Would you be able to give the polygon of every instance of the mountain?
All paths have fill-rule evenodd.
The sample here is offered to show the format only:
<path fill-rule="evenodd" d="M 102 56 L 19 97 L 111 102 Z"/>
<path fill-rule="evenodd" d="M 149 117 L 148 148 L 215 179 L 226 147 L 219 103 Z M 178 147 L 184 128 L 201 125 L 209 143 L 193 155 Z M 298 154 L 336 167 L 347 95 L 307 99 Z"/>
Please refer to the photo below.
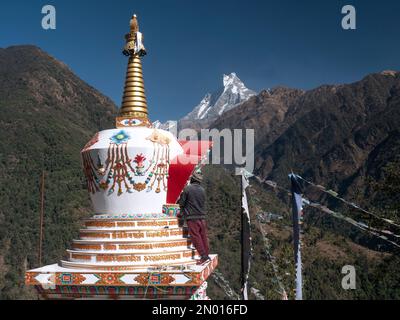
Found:
<path fill-rule="evenodd" d="M 232 109 L 256 94 L 255 92 L 247 88 L 234 72 L 223 76 L 223 87 L 222 87 L 213 93 L 207 93 L 198 106 L 197 106 L 187 115 L 180 120 L 179 121 L 179 128 L 195 128 L 206 127 L 224 113 Z"/>
<path fill-rule="evenodd" d="M 177 127 L 177 122 L 175 121 L 170 120 L 165 122 L 166 123 L 161 123 L 161 122 L 157 120 L 153 122 L 153 126 L 157 129 L 160 129 L 170 131 L 175 130 L 173 129 Z"/>
<path fill-rule="evenodd" d="M 379 176 L 382 168 L 393 159 L 400 150 L 400 110 L 400 72 L 386 71 L 381 73 L 372 74 L 353 84 L 327 85 L 308 91 L 285 88 L 278 88 L 268 91 L 263 91 L 257 96 L 250 99 L 214 122 L 211 127 L 220 128 L 251 128 L 255 129 L 256 143 L 255 151 L 256 159 L 256 172 L 263 178 L 274 179 L 287 184 L 287 174 L 292 170 L 319 183 L 330 183 L 344 192 L 361 188 L 368 176 Z"/>
<path fill-rule="evenodd" d="M 38 298 L 34 291 L 24 286 L 24 271 L 38 266 L 39 183 L 42 170 L 46 171 L 45 190 L 45 215 L 42 265 L 53 263 L 61 259 L 73 238 L 77 236 L 83 220 L 92 214 L 81 167 L 80 150 L 96 131 L 113 127 L 117 108 L 109 99 L 77 77 L 66 65 L 34 46 L 18 46 L 0 50 L 0 134 L 4 137 L 0 141 L 0 293 L 0 299 Z M 254 128 L 256 132 L 257 174 L 286 181 L 287 166 L 293 163 L 298 165 L 295 169 L 308 177 L 365 190 L 365 185 L 359 184 L 367 173 L 379 176 L 384 172 L 389 184 L 379 183 L 390 192 L 389 201 L 400 185 L 397 169 L 400 161 L 392 166 L 394 175 L 387 175 L 385 166 L 398 151 L 398 138 L 399 74 L 392 71 L 369 76 L 355 84 L 339 86 L 325 86 L 308 92 L 283 87 L 263 91 L 217 119 L 212 126 L 239 128 Z M 378 252 L 374 243 L 370 249 L 355 243 L 343 226 L 313 218 L 307 209 L 304 240 L 304 274 L 305 298 L 313 299 L 399 299 L 399 258 L 384 252 Z M 277 275 L 287 290 L 289 298 L 293 298 L 294 272 L 292 248 L 290 201 L 288 197 L 271 191 L 252 181 L 248 196 L 252 225 L 253 258 L 249 286 L 256 288 L 268 299 L 280 299 Z M 239 293 L 240 281 L 240 179 L 225 168 L 212 165 L 204 168 L 204 185 L 207 195 L 207 206 L 211 251 L 219 254 L 219 271 L 234 290 Z M 344 291 L 340 286 L 342 275 L 339 269 L 347 263 L 357 267 L 357 290 Z M 262 224 L 256 218 L 258 213 L 267 211 L 281 214 L 284 219 L 278 223 Z M 225 299 L 227 294 L 210 278 L 208 294 L 213 299 Z M 344 165 L 342 158 L 357 163 L 358 171 L 348 164 Z M 270 253 L 273 257 L 279 269 L 272 267 Z M 347 174 L 356 171 L 351 180 L 346 179 Z M 328 150 L 319 158 L 325 149 L 336 150 L 332 155 Z M 338 167 L 334 167 L 335 156 L 338 160 Z"/>
<path fill-rule="evenodd" d="M 399 299 L 400 261 L 398 254 L 394 254 L 378 248 L 377 244 L 382 245 L 382 241 L 376 243 L 376 238 L 369 239 L 369 246 L 359 244 L 360 232 L 349 228 L 348 225 L 319 214 L 306 207 L 304 216 L 302 253 L 303 261 L 304 296 L 305 300 L 376 299 Z M 294 300 L 295 269 L 293 257 L 291 198 L 284 192 L 280 193 L 262 186 L 252 178 L 247 193 L 251 222 L 252 254 L 249 287 L 257 289 L 268 300 L 282 299 L 281 289 L 284 288 L 290 300 Z M 241 243 L 240 232 L 240 179 L 233 173 L 214 164 L 204 169 L 204 185 L 206 189 L 209 233 L 211 251 L 219 253 L 218 272 L 233 291 L 240 293 L 240 247 Z M 357 290 L 343 290 L 341 285 L 343 276 L 341 272 L 344 265 L 354 265 L 357 272 Z M 207 292 L 214 299 L 228 299 L 226 292 L 217 284 L 220 282 L 210 280 Z M 392 182 L 380 184 L 391 194 L 399 189 L 400 177 L 396 170 L 395 174 L 386 176 Z M 278 213 L 282 219 L 268 222 L 262 221 L 257 216 L 266 212 Z M 390 199 L 399 210 L 398 197 Z M 400 161 L 393 165 L 397 169 Z M 257 298 L 251 294 L 250 299 Z"/>
<path fill-rule="evenodd" d="M 355 83 L 338 85 L 326 85 L 307 91 L 281 87 L 264 91 L 228 112 L 211 124 L 210 128 L 255 129 L 255 174 L 264 179 L 270 179 L 287 188 L 289 184 L 287 176 L 292 170 L 307 179 L 336 191 L 350 202 L 354 202 L 384 218 L 400 221 L 399 195 L 400 135 L 400 73 L 395 71 L 386 71 L 372 74 Z M 398 285 L 399 258 L 394 247 L 316 210 L 306 207 L 305 212 L 303 253 L 304 285 L 306 299 L 398 299 L 400 292 Z M 267 235 L 267 250 L 279 268 L 278 275 L 286 288 L 291 288 L 294 282 L 291 249 L 289 245 L 292 241 L 290 213 L 291 200 L 286 193 L 264 187 L 267 194 L 255 186 L 256 190 L 249 190 L 250 213 L 271 212 L 283 214 L 284 222 L 261 225 L 253 216 L 253 230 L 264 230 Z M 261 268 L 263 254 L 259 232 L 252 235 L 255 254 L 251 278 L 254 286 L 270 299 L 271 289 L 278 286 L 267 282 L 274 282 L 277 275 L 267 267 Z M 337 211 L 377 228 L 391 228 L 370 216 L 335 201 L 313 188 L 305 188 L 305 194 L 311 200 L 322 203 Z M 346 264 L 357 266 L 357 290 L 345 292 L 340 286 L 341 280 L 338 271 Z M 226 268 L 225 273 L 230 274 L 230 266 L 221 264 L 220 268 Z M 263 279 L 258 273 L 264 273 Z M 264 254 L 264 262 L 268 260 Z"/>
<path fill-rule="evenodd" d="M 37 47 L 31 46 L 15 46 L 0 50 L 0 136 L 0 201 L 2 205 L 0 212 L 0 298 L 18 298 L 37 297 L 24 287 L 24 273 L 27 268 L 37 267 L 39 220 L 39 183 L 42 170 L 46 172 L 45 188 L 46 186 L 43 255 L 43 264 L 53 263 L 62 258 L 73 237 L 76 237 L 82 218 L 90 215 L 90 205 L 81 166 L 80 150 L 99 129 L 113 128 L 117 109 L 112 101 L 77 77 L 64 63 L 58 61 Z"/>
<path fill-rule="evenodd" d="M 282 87 L 278 87 L 271 90 L 263 90 L 256 96 L 250 98 L 231 111 L 227 111 L 224 116 L 219 118 L 210 125 L 210 127 L 220 129 L 228 128 L 253 129 L 256 131 L 255 139 L 259 148 L 263 148 L 263 142 L 267 146 L 283 133 L 286 128 L 296 119 L 288 113 L 290 105 L 303 96 L 305 92 L 301 90 Z"/>

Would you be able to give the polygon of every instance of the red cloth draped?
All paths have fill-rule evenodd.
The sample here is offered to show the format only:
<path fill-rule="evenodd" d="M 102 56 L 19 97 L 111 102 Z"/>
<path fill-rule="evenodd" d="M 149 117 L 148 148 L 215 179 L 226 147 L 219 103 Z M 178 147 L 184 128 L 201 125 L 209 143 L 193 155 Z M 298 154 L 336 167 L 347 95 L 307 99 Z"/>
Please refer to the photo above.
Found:
<path fill-rule="evenodd" d="M 212 147 L 212 141 L 179 141 L 184 151 L 184 153 L 172 159 L 169 169 L 168 189 L 167 194 L 167 204 L 175 204 L 187 182 L 190 178 L 197 164 L 199 164 L 201 160 Z"/>

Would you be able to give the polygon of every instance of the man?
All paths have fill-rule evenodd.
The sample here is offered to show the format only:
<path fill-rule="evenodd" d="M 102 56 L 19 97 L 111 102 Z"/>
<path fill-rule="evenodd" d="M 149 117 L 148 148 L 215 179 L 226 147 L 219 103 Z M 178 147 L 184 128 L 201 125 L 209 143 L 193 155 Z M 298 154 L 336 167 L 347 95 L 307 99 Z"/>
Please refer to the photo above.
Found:
<path fill-rule="evenodd" d="M 190 237 L 194 246 L 201 257 L 197 264 L 203 264 L 210 260 L 209 253 L 209 249 L 207 235 L 207 229 L 205 205 L 205 189 L 201 186 L 202 180 L 202 174 L 197 172 L 192 175 L 191 180 L 189 185 L 185 187 L 178 201 L 181 209 L 181 217 L 177 217 L 186 219 Z"/>

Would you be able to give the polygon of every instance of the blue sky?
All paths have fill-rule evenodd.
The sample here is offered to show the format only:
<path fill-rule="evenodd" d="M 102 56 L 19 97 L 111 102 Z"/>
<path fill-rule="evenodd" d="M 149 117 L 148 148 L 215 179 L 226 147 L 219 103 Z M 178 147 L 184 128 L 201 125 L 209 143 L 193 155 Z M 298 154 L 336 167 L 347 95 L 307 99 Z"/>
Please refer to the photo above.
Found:
<path fill-rule="evenodd" d="M 138 15 L 148 54 L 144 59 L 144 73 L 151 120 L 179 119 L 199 103 L 205 93 L 216 90 L 222 83 L 222 74 L 236 72 L 248 87 L 257 91 L 281 85 L 309 89 L 325 84 L 354 82 L 369 73 L 390 69 L 400 70 L 400 1 L 332 0 L 154 0 L 137 1 L 53 0 L 40 1 L 2 0 L 0 4 L 0 47 L 23 44 L 35 44 L 69 66 L 76 74 L 120 105 L 126 64 L 126 59 L 121 53 L 124 43 L 124 34 L 128 32 L 130 16 L 134 13 Z M 53 4 L 57 10 L 57 30 L 47 32 L 41 28 L 41 7 L 47 4 Z M 355 5 L 357 12 L 357 31 L 344 31 L 341 27 L 341 8 L 347 4 Z"/>

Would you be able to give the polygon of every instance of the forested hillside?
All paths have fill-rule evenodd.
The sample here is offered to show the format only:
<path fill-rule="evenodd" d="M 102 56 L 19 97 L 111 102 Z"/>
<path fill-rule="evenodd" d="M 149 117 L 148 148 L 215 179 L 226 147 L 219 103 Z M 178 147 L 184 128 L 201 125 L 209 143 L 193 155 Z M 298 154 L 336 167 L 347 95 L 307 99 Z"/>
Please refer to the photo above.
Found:
<path fill-rule="evenodd" d="M 89 139 L 100 129 L 112 127 L 116 108 L 112 102 L 78 78 L 66 66 L 34 46 L 18 46 L 0 50 L 0 149 L 0 201 L 2 205 L 0 211 L 0 298 L 16 299 L 36 296 L 27 292 L 24 287 L 24 273 L 27 268 L 37 267 L 39 220 L 39 186 L 42 170 L 46 171 L 45 226 L 43 256 L 43 263 L 54 263 L 62 257 L 68 244 L 77 233 L 81 218 L 89 214 L 89 203 L 80 161 L 80 151 Z"/>
<path fill-rule="evenodd" d="M 304 290 L 304 298 L 321 300 L 332 299 L 400 299 L 400 265 L 399 250 L 383 241 L 362 232 L 315 209 L 308 207 L 305 211 L 303 254 Z M 266 186 L 262 186 L 253 178 L 247 193 L 249 201 L 252 224 L 253 257 L 250 278 L 250 287 L 257 288 L 266 299 L 282 299 L 280 282 L 290 299 L 294 299 L 294 268 L 290 195 L 284 192 L 276 191 Z M 219 270 L 230 284 L 232 289 L 239 293 L 240 284 L 240 212 L 237 206 L 240 204 L 239 179 L 223 168 L 215 166 L 205 168 L 208 199 L 210 235 L 212 251 L 220 255 Z M 383 178 L 369 183 L 374 190 L 387 200 L 385 205 L 374 208 L 377 213 L 391 207 L 393 215 L 399 216 L 398 194 L 400 182 L 400 175 L 392 167 L 400 165 L 400 160 L 388 165 L 385 170 L 386 174 Z M 343 290 L 341 286 L 343 275 L 341 271 L 344 265 L 355 265 L 357 276 L 357 290 Z M 257 214 L 269 212 L 283 216 L 283 219 L 264 223 L 257 218 Z M 210 281 L 210 297 L 225 299 L 227 295 L 214 283 Z M 274 272 L 273 263 L 278 271 Z M 221 232 L 221 226 L 225 226 Z"/>
<path fill-rule="evenodd" d="M 24 271 L 37 266 L 39 219 L 39 182 L 43 169 L 46 174 L 45 191 L 45 228 L 43 254 L 43 264 L 55 263 L 62 258 L 72 239 L 76 237 L 83 218 L 89 217 L 91 211 L 80 160 L 80 150 L 96 131 L 113 127 L 116 107 L 110 100 L 75 76 L 65 65 L 33 46 L 18 46 L 0 50 L 0 196 L 0 299 L 38 298 L 36 293 L 24 286 Z M 279 88 L 263 93 L 224 115 L 215 127 L 255 128 L 257 135 L 257 175 L 278 180 L 284 187 L 288 187 L 287 169 L 298 162 L 303 165 L 292 167 L 312 181 L 328 185 L 380 215 L 399 221 L 400 161 L 395 155 L 398 150 L 398 131 L 399 73 L 372 75 L 350 87 L 326 87 L 307 93 L 299 90 Z M 304 295 L 306 299 L 400 299 L 400 261 L 397 250 L 314 209 L 306 208 L 303 257 L 304 263 Z M 252 224 L 252 236 L 254 252 L 249 286 L 259 290 L 266 299 L 281 299 L 282 286 L 293 299 L 294 275 L 292 245 L 290 199 L 285 192 L 277 191 L 252 179 L 248 194 Z M 224 167 L 208 165 L 205 170 L 211 251 L 220 255 L 218 270 L 234 291 L 239 292 L 240 263 L 240 180 Z M 357 270 L 357 291 L 346 291 L 341 288 L 341 267 L 346 264 L 353 264 Z M 307 196 L 357 218 L 366 219 L 363 215 L 331 201 L 321 193 L 306 189 Z M 226 298 L 224 291 L 210 279 L 208 292 L 211 299 Z M 282 216 L 282 220 L 260 221 L 258 213 L 272 213 Z M 330 102 L 337 103 L 336 108 Z"/>

